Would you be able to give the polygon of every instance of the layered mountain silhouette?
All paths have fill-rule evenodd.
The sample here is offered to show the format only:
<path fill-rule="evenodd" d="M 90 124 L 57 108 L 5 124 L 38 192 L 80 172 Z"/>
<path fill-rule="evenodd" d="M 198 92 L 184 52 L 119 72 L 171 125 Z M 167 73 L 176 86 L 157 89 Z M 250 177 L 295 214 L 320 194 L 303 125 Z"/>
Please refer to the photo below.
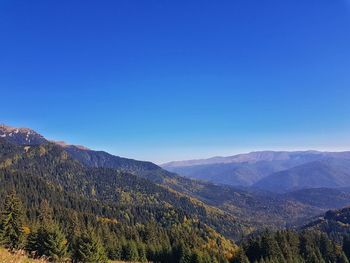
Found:
<path fill-rule="evenodd" d="M 310 162 L 282 171 L 275 173 L 264 178 L 255 184 L 254 186 L 267 190 L 283 192 L 298 189 L 327 187 L 329 188 L 346 187 L 350 186 L 350 159 L 344 159 L 328 158 Z"/>
<path fill-rule="evenodd" d="M 251 185 L 262 177 L 266 179 L 265 185 L 261 186 L 263 190 L 245 189 L 224 185 L 190 179 L 174 173 L 172 168 L 168 171 L 153 163 L 135 160 L 112 155 L 106 152 L 92 150 L 83 146 L 69 145 L 62 142 L 52 142 L 36 132 L 27 128 L 14 128 L 4 125 L 0 127 L 2 154 L 11 153 L 13 157 L 3 159 L 2 164 L 4 169 L 14 168 L 23 157 L 31 164 L 23 162 L 23 167 L 35 165 L 35 174 L 48 177 L 38 179 L 47 181 L 49 185 L 54 184 L 70 194 L 79 194 L 89 199 L 100 200 L 104 202 L 117 202 L 123 194 L 137 193 L 147 199 L 154 200 L 159 197 L 160 207 L 172 207 L 184 212 L 188 207 L 192 207 L 186 213 L 189 217 L 198 218 L 206 224 L 227 237 L 236 238 L 242 234 L 267 226 L 280 227 L 300 224 L 330 208 L 337 208 L 350 204 L 350 197 L 345 190 L 333 192 L 328 189 L 316 189 L 313 193 L 306 189 L 286 194 L 272 194 L 264 191 L 274 188 L 268 185 L 268 177 L 273 175 L 277 172 L 290 169 L 325 158 L 324 153 L 314 152 L 299 152 L 295 153 L 281 152 L 277 153 L 271 152 L 255 153 L 251 156 L 243 155 L 234 159 L 236 163 L 207 164 L 212 167 L 221 166 L 230 169 L 234 167 L 240 174 L 241 181 L 247 181 L 246 185 Z M 35 162 L 29 159 L 28 153 L 36 154 Z M 327 195 L 340 202 L 327 202 Z M 165 203 L 161 202 L 167 196 L 174 196 Z M 298 187 L 285 187 L 286 190 L 297 190 Z M 146 186 L 148 190 L 142 193 L 138 192 Z M 207 165 L 197 165 L 192 167 L 204 167 Z M 53 163 L 46 161 L 50 157 Z M 336 186 L 346 181 L 339 181 Z M 140 201 L 135 197 L 135 203 Z M 348 153 L 342 153 L 344 157 Z"/>
<path fill-rule="evenodd" d="M 294 152 L 280 151 L 258 151 L 249 153 L 241 154 L 225 157 L 214 157 L 206 159 L 191 160 L 185 161 L 176 161 L 163 164 L 162 166 L 167 168 L 174 167 L 182 167 L 198 165 L 220 164 L 235 163 L 256 163 L 262 161 L 282 161 L 304 159 L 309 160 L 307 159 L 316 155 L 322 155 L 322 152 L 312 151 L 298 151 Z"/>
<path fill-rule="evenodd" d="M 205 160 L 174 162 L 162 165 L 162 167 L 169 170 L 183 175 L 192 178 L 209 181 L 214 183 L 231 185 L 236 186 L 253 186 L 265 190 L 281 192 L 293 190 L 309 188 L 330 187 L 329 188 L 350 186 L 349 174 L 350 168 L 350 152 L 326 152 L 310 151 L 282 152 L 264 151 L 262 152 L 255 152 L 228 157 L 216 157 Z"/>

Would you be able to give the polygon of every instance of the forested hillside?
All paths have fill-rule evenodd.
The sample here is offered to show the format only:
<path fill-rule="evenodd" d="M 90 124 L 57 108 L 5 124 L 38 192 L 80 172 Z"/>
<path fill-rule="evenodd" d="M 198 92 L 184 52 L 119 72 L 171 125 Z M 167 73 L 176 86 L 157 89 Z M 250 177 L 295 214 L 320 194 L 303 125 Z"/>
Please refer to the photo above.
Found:
<path fill-rule="evenodd" d="M 68 231 L 77 230 L 82 233 L 89 231 L 99 240 L 111 259 L 134 259 L 124 251 L 131 246 L 141 246 L 148 254 L 144 256 L 151 260 L 158 260 L 168 263 L 162 257 L 176 258 L 173 254 L 184 245 L 190 254 L 196 253 L 200 256 L 220 259 L 231 258 L 235 250 L 235 245 L 216 232 L 214 228 L 229 235 L 243 235 L 244 227 L 236 223 L 234 218 L 191 198 L 157 185 L 149 181 L 127 173 L 114 170 L 98 168 L 86 169 L 79 163 L 71 159 L 61 147 L 51 144 L 36 146 L 15 146 L 2 140 L 1 144 L 0 167 L 0 179 L 2 187 L 0 193 L 3 201 L 13 189 L 26 210 L 23 220 L 28 230 L 27 242 L 30 242 L 30 233 L 37 234 L 42 224 L 42 216 L 50 218 L 50 229 L 53 224 L 56 231 L 60 230 L 71 245 L 69 239 L 74 235 Z M 3 209 L 7 205 L 2 203 Z"/>
<path fill-rule="evenodd" d="M 261 262 L 266 263 L 283 263 L 287 262 L 296 263 L 326 263 L 330 262 L 339 263 L 348 263 L 350 258 L 350 223 L 349 219 L 350 212 L 350 208 L 343 208 L 345 209 L 327 211 L 323 216 L 299 229 L 278 231 L 274 232 L 267 230 L 263 230 L 256 234 L 245 237 L 240 244 L 240 247 L 232 262 L 237 263 Z"/>
<path fill-rule="evenodd" d="M 306 229 L 318 230 L 328 234 L 332 238 L 339 241 L 345 236 L 350 235 L 350 207 L 346 207 L 341 209 L 335 210 L 329 210 L 322 216 L 310 223 L 305 226 Z"/>
<path fill-rule="evenodd" d="M 331 239 L 324 233 L 317 231 L 311 231 L 307 230 L 299 232 L 288 230 L 273 232 L 266 231 L 256 236 L 249 238 L 242 243 L 233 263 L 247 263 L 251 262 L 268 263 L 282 263 L 286 262 L 295 263 L 326 263 L 330 262 L 339 263 L 348 263 L 350 256 L 350 244 L 346 241 L 337 243 Z"/>
<path fill-rule="evenodd" d="M 349 189 L 305 189 L 283 194 L 237 188 L 188 179 L 167 171 L 152 163 L 133 160 L 87 149 L 83 147 L 64 145 L 50 142 L 40 135 L 28 129 L 21 130 L 11 129 L 11 132 L 0 138 L 0 178 L 1 238 L 3 245 L 10 249 L 24 249 L 36 259 L 44 255 L 55 261 L 69 258 L 78 262 L 103 262 L 108 259 L 166 262 L 256 262 L 347 262 L 347 254 L 341 248 L 344 236 L 348 234 L 346 222 L 330 222 L 328 217 L 309 224 L 304 232 L 283 231 L 275 232 L 263 232 L 264 227 L 276 230 L 286 228 L 296 229 L 330 208 L 344 206 L 350 202 Z M 323 244 L 331 244 L 332 248 L 324 253 Z M 30 143 L 26 138 L 28 133 L 33 136 Z M 337 233 L 324 236 L 320 231 L 326 234 Z M 288 246 L 293 250 L 285 251 Z M 92 260 L 81 259 L 85 256 Z M 239 243 L 238 247 L 233 240 Z"/>
<path fill-rule="evenodd" d="M 188 179 L 167 171 L 152 163 L 115 156 L 102 151 L 94 151 L 81 146 L 68 145 L 61 142 L 55 142 L 67 155 L 81 164 L 88 170 L 94 170 L 92 168 L 108 168 L 122 172 L 132 174 L 146 179 L 175 191 L 192 197 L 208 205 L 213 206 L 233 216 L 235 221 L 243 225 L 248 225 L 244 232 L 248 232 L 265 227 L 271 227 L 278 228 L 287 225 L 294 225 L 299 224 L 312 217 L 324 212 L 323 207 L 314 206 L 300 201 L 273 194 L 260 191 L 248 191 L 241 189 Z M 2 126 L 3 138 L 7 141 L 14 142 L 19 146 L 27 146 L 26 141 L 21 140 L 21 138 L 26 138 L 29 133 L 34 136 L 36 140 L 32 139 L 31 146 L 38 146 L 49 142 L 41 135 L 27 128 L 13 128 L 6 126 Z M 237 239 L 240 235 L 232 235 L 232 233 L 225 231 L 226 227 L 219 227 L 226 236 Z M 257 157 L 261 158 L 271 158 L 270 154 Z M 279 159 L 284 159 L 286 155 L 278 155 Z"/>
<path fill-rule="evenodd" d="M 188 179 L 167 171 L 152 163 L 115 156 L 103 151 L 94 151 L 82 146 L 68 145 L 61 142 L 53 142 L 66 152 L 67 156 L 77 161 L 87 169 L 94 168 L 108 168 L 141 177 L 175 191 L 192 197 L 208 205 L 213 206 L 231 215 L 242 225 L 248 225 L 250 231 L 267 227 L 277 228 L 287 226 L 300 225 L 315 216 L 323 213 L 325 209 L 336 208 L 350 204 L 350 195 L 338 194 L 336 199 L 331 189 L 325 189 L 321 195 L 310 195 L 307 189 L 299 194 L 273 194 L 268 192 L 236 188 Z M 261 166 L 260 162 L 273 161 L 279 168 L 320 158 L 323 154 L 316 152 L 258 152 L 250 154 L 234 156 L 232 160 L 242 166 L 251 164 Z M 26 146 L 29 142 L 22 138 L 31 137 L 30 146 L 38 146 L 50 142 L 42 136 L 29 128 L 15 128 L 2 125 L 0 131 L 4 140 L 14 143 L 19 146 Z M 341 202 L 329 202 L 326 206 L 324 200 L 338 200 Z M 336 154 L 345 158 L 348 153 Z M 332 152 L 326 155 L 334 155 Z M 232 233 L 227 236 L 232 237 Z"/>

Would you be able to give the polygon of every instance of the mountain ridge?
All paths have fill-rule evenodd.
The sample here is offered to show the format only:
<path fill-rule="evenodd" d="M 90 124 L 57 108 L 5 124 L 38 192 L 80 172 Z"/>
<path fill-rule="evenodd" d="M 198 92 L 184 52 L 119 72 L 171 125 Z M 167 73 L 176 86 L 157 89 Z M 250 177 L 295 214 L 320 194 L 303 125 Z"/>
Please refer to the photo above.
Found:
<path fill-rule="evenodd" d="M 18 128 L 9 126 L 4 124 L 0 124 L 0 138 L 5 138 L 9 141 L 17 144 L 28 145 L 35 145 L 47 142 L 47 140 L 41 135 L 35 131 L 31 129 L 27 128 Z"/>
<path fill-rule="evenodd" d="M 341 151 L 337 152 L 323 151 L 312 150 L 294 151 L 281 151 L 266 150 L 262 151 L 255 151 L 228 156 L 218 156 L 202 159 L 194 159 L 190 160 L 174 161 L 161 164 L 160 166 L 165 168 L 190 166 L 212 164 L 216 164 L 239 163 L 245 163 L 243 162 L 252 163 L 262 161 L 282 160 L 286 160 L 291 158 L 295 155 L 307 155 L 311 154 L 315 155 L 326 156 L 343 155 L 350 158 L 350 151 Z"/>
<path fill-rule="evenodd" d="M 73 224 L 80 229 L 88 229 L 92 227 L 110 253 L 108 255 L 112 258 L 120 258 L 122 255 L 115 255 L 113 251 L 119 251 L 118 244 L 114 243 L 117 236 L 121 243 L 135 241 L 151 247 L 158 246 L 153 250 L 161 251 L 170 247 L 175 250 L 178 239 L 191 249 L 202 249 L 213 252 L 217 258 L 231 257 L 237 248 L 232 240 L 242 235 L 243 226 L 238 223 L 234 217 L 204 203 L 135 175 L 121 171 L 105 168 L 88 168 L 70 157 L 64 148 L 52 143 L 33 146 L 15 145 L 0 137 L 0 197 L 2 201 L 14 190 L 23 202 L 27 218 L 26 222 L 32 227 L 39 223 L 38 216 L 42 210 L 43 200 L 52 208 L 52 217 L 68 237 L 71 233 L 69 229 Z M 159 256 L 151 254 L 147 256 L 155 260 Z M 170 258 L 172 257 L 172 250 L 166 250 Z M 172 262 L 163 258 L 162 262 Z M 4 204 L 0 201 L 1 210 Z M 148 238 L 153 235 L 152 239 Z"/>
<path fill-rule="evenodd" d="M 331 188 L 346 187 L 350 186 L 350 159 L 327 158 L 325 159 L 318 160 L 304 164 L 282 171 L 270 175 L 257 182 L 254 186 L 263 189 L 273 191 L 284 192 L 294 190 L 309 188 L 315 188 L 326 187 Z"/>
<path fill-rule="evenodd" d="M 224 184 L 241 187 L 256 187 L 274 191 L 279 187 L 264 187 L 263 182 L 267 180 L 279 180 L 278 176 L 289 170 L 299 166 L 318 161 L 322 162 L 328 159 L 350 160 L 350 152 L 346 151 L 342 152 L 323 152 L 308 150 L 310 151 L 298 151 L 292 152 L 282 151 L 278 152 L 270 151 L 256 152 L 228 157 L 226 163 L 214 163 L 179 166 L 173 163 L 168 166 L 164 164 L 162 167 L 170 171 L 193 179 L 202 180 L 218 184 Z M 329 183 L 328 187 L 334 187 L 338 185 Z M 327 187 L 327 185 L 322 185 L 316 184 L 316 187 Z M 299 189 L 297 184 L 294 188 L 290 186 L 291 190 Z M 313 187 L 310 183 L 306 187 Z M 309 176 L 305 172 L 303 176 Z M 181 165 L 184 163 L 177 163 Z M 308 171 L 311 173 L 312 169 Z"/>
<path fill-rule="evenodd" d="M 293 225 L 323 212 L 325 208 L 317 202 L 313 205 L 303 200 L 297 200 L 290 197 L 286 198 L 280 195 L 275 195 L 266 192 L 252 191 L 240 188 L 236 188 L 190 179 L 165 170 L 155 164 L 148 162 L 140 161 L 112 155 L 106 152 L 82 149 L 71 145 L 64 147 L 54 144 L 66 152 L 66 155 L 89 169 L 94 168 L 99 168 L 110 169 L 138 176 L 145 179 L 174 191 L 184 194 L 207 205 L 226 213 L 235 218 L 240 222 L 249 222 L 250 231 L 267 226 L 283 227 L 286 225 Z M 19 145 L 24 146 L 28 151 L 28 147 L 23 141 L 19 141 Z M 342 202 L 346 204 L 348 200 L 346 196 Z M 45 144 L 50 143 L 45 140 Z"/>

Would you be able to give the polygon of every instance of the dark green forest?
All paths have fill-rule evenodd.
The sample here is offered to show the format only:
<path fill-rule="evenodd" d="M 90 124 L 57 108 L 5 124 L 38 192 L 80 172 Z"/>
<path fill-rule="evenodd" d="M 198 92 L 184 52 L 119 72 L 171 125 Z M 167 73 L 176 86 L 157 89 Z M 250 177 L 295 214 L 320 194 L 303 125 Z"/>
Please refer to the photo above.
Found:
<path fill-rule="evenodd" d="M 228 263 L 239 262 L 328 262 L 333 263 L 349 262 L 350 251 L 348 209 L 327 212 L 323 218 L 312 221 L 302 229 L 274 231 L 270 230 L 262 231 L 254 227 L 251 218 L 254 214 L 241 213 L 233 214 L 217 207 L 208 205 L 195 197 L 195 192 L 203 198 L 215 195 L 211 200 L 227 199 L 230 194 L 238 195 L 227 188 L 198 183 L 170 174 L 166 177 L 157 168 L 156 178 L 147 179 L 147 173 L 140 170 L 130 161 L 121 169 L 113 168 L 89 167 L 72 158 L 64 148 L 51 143 L 27 146 L 16 145 L 1 139 L 0 144 L 0 235 L 1 245 L 11 251 L 24 250 L 33 258 L 40 258 L 44 256 L 53 262 L 65 261 L 78 262 L 105 262 L 109 260 L 167 262 L 197 262 L 201 263 L 212 262 Z M 280 203 L 269 200 L 265 218 L 259 218 L 265 223 L 270 217 L 269 212 L 278 213 Z M 253 200 L 249 207 L 263 207 L 265 199 L 253 199 L 240 195 L 236 200 Z M 208 189 L 215 190 L 214 194 Z"/>
<path fill-rule="evenodd" d="M 350 256 L 350 237 L 343 233 L 340 242 L 331 239 L 326 233 L 313 229 L 297 231 L 287 230 L 274 232 L 266 231 L 244 239 L 238 247 L 232 247 L 231 254 L 221 254 L 212 247 L 203 245 L 202 240 L 195 235 L 203 236 L 209 233 L 199 231 L 199 222 L 195 227 L 193 222 L 186 225 L 193 230 L 196 228 L 198 232 L 187 232 L 181 227 L 170 231 L 162 230 L 154 224 L 150 223 L 140 227 L 129 225 L 123 229 L 119 228 L 117 222 L 112 222 L 107 218 L 89 221 L 84 218 L 79 218 L 79 213 L 74 212 L 68 216 L 69 220 L 64 223 L 56 219 L 54 210 L 47 200 L 43 200 L 37 210 L 37 216 L 31 222 L 26 215 L 24 205 L 14 191 L 6 195 L 3 203 L 1 216 L 0 233 L 1 244 L 11 250 L 25 249 L 32 257 L 40 257 L 44 255 L 54 262 L 69 258 L 73 262 L 106 262 L 110 259 L 145 262 L 149 261 L 158 262 L 229 262 L 236 263 L 259 262 L 277 263 L 281 262 L 292 263 L 317 263 L 321 262 L 347 263 Z"/>
<path fill-rule="evenodd" d="M 91 239 L 93 243 L 87 247 L 95 247 L 95 251 L 107 258 L 114 259 L 162 262 L 178 262 L 183 258 L 196 258 L 204 262 L 224 262 L 232 257 L 236 249 L 236 245 L 213 229 L 210 225 L 235 233 L 241 231 L 239 225 L 228 216 L 189 197 L 163 187 L 143 178 L 120 171 L 109 169 L 85 168 L 76 161 L 70 159 L 65 151 L 53 144 L 31 147 L 30 148 L 3 143 L 1 152 L 0 179 L 1 187 L 0 191 L 2 215 L 1 231 L 5 246 L 11 249 L 25 248 L 30 254 L 39 257 L 43 255 L 48 256 L 54 260 L 68 256 L 79 262 L 103 262 L 98 260 L 87 261 L 79 258 L 80 252 L 75 249 L 84 245 L 83 241 Z M 19 238 L 6 234 L 10 224 L 16 234 Z M 57 242 L 64 245 L 55 252 L 47 247 L 59 248 Z M 17 241 L 13 244 L 5 241 L 9 239 Z"/>
<path fill-rule="evenodd" d="M 326 234 L 319 231 L 311 230 L 298 231 L 288 230 L 273 232 L 266 231 L 255 236 L 243 241 L 237 254 L 232 262 L 260 262 L 277 263 L 281 262 L 300 263 L 327 263 L 325 262 L 344 263 L 349 262 L 350 250 L 350 244 L 347 237 L 344 236 L 344 241 L 337 243 L 330 239 Z"/>

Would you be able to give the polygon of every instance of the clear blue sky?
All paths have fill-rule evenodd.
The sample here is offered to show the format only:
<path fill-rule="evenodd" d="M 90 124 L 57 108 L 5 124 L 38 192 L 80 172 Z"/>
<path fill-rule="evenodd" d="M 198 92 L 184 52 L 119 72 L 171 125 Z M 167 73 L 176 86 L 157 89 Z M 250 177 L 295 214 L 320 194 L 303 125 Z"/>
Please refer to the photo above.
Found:
<path fill-rule="evenodd" d="M 71 143 L 82 144 L 95 149 L 103 149 L 118 155 L 157 162 L 232 154 L 244 151 L 267 149 L 316 149 L 335 150 L 350 149 L 350 0 L 277 0 L 193 1 L 145 0 L 94 1 L 0 0 L 0 88 L 1 102 L 0 121 L 15 126 L 29 126 L 51 139 L 62 139 Z"/>

